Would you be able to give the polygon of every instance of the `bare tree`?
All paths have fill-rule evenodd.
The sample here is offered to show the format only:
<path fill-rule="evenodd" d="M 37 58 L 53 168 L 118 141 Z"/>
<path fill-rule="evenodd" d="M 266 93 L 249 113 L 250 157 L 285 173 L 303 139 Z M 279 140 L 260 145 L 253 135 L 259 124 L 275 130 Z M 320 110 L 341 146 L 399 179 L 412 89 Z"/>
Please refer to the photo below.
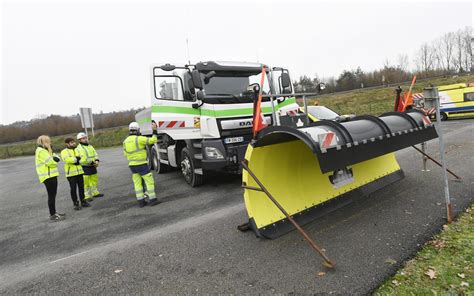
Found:
<path fill-rule="evenodd" d="M 431 46 L 427 43 L 423 43 L 418 51 L 416 56 L 415 59 L 415 63 L 417 67 L 418 71 L 424 72 L 425 73 L 429 72 L 433 69 L 435 65 L 436 53 L 434 49 L 435 48 Z"/>
<path fill-rule="evenodd" d="M 464 59 L 464 69 L 467 71 L 473 71 L 474 64 L 473 58 L 472 43 L 473 39 L 472 34 L 472 27 L 467 27 L 463 30 L 462 35 L 463 42 L 462 45 L 464 54 L 465 52 Z"/>
<path fill-rule="evenodd" d="M 455 49 L 455 54 L 453 60 L 453 65 L 455 69 L 459 72 L 463 72 L 464 71 L 463 66 L 464 55 L 465 55 L 463 43 L 463 32 L 462 30 L 458 30 L 458 31 L 454 33 Z"/>
<path fill-rule="evenodd" d="M 406 54 L 399 54 L 397 57 L 397 68 L 401 70 L 402 71 L 406 72 L 408 70 L 409 66 L 409 56 Z"/>
<path fill-rule="evenodd" d="M 453 32 L 449 32 L 442 36 L 439 40 L 437 44 L 438 46 L 438 57 L 443 69 L 448 72 L 452 71 L 453 62 L 453 58 L 455 46 L 455 35 Z"/>

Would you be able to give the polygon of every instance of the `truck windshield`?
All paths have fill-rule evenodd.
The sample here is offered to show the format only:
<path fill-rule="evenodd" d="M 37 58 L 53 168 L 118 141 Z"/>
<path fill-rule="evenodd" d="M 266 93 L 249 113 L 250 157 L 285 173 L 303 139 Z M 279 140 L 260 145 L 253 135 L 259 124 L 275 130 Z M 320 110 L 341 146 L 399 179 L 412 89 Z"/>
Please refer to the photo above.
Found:
<path fill-rule="evenodd" d="M 255 74 L 251 73 L 233 72 L 217 72 L 214 76 L 208 79 L 204 79 L 204 74 L 202 74 L 203 79 L 204 83 L 204 88 L 206 96 L 213 96 L 211 95 L 220 96 L 224 95 L 235 96 L 240 96 L 247 91 L 247 87 L 251 84 L 257 83 L 260 84 L 261 78 L 261 73 Z M 270 91 L 268 75 L 266 75 L 266 81 L 264 82 L 263 91 L 266 95 Z"/>

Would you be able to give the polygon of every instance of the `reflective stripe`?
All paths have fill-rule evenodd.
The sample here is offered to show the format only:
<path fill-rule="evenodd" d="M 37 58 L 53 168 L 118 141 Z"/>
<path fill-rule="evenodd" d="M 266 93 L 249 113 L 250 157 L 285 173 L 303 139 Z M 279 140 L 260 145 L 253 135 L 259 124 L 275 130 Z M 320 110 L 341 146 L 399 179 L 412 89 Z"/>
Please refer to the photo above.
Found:
<path fill-rule="evenodd" d="M 67 174 L 68 175 L 70 175 L 74 173 L 83 173 L 83 171 L 77 168 L 71 171 L 70 169 Z"/>
<path fill-rule="evenodd" d="M 145 161 L 146 163 L 147 159 L 146 158 L 144 159 L 136 159 L 128 161 L 131 163 L 134 162 L 140 162 Z"/>
<path fill-rule="evenodd" d="M 47 173 L 39 174 L 38 175 L 39 177 L 48 176 L 55 173 L 58 173 L 58 170 L 52 170 Z"/>
<path fill-rule="evenodd" d="M 47 164 L 52 158 L 53 160 L 53 156 L 48 157 L 44 162 L 43 162 L 35 166 L 38 168 L 42 166 Z"/>
<path fill-rule="evenodd" d="M 149 145 L 150 138 L 147 138 L 146 141 L 146 145 Z"/>
<path fill-rule="evenodd" d="M 131 151 L 127 151 L 126 147 L 125 142 L 123 143 L 124 149 L 124 150 L 127 154 L 131 154 L 144 150 L 146 150 L 146 148 L 141 148 L 139 147 L 138 136 L 135 136 L 135 145 L 136 149 Z M 147 146 L 149 141 L 149 140 L 147 137 Z"/>
<path fill-rule="evenodd" d="M 84 147 L 86 146 L 80 145 L 81 147 L 84 151 L 86 155 L 86 161 L 93 160 L 94 160 L 94 159 L 96 155 L 89 156 L 89 154 L 86 148 Z"/>

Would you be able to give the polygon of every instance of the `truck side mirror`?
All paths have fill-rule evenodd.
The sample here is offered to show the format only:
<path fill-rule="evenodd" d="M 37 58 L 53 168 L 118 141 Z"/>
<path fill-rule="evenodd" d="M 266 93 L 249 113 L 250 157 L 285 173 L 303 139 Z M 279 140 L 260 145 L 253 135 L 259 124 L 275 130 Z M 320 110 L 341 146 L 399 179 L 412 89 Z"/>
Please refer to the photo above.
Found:
<path fill-rule="evenodd" d="M 280 77 L 281 81 L 281 88 L 284 89 L 285 89 L 291 86 L 291 82 L 289 74 L 286 72 L 282 72 Z"/>
<path fill-rule="evenodd" d="M 203 91 L 197 91 L 196 96 L 197 100 L 203 101 L 202 100 L 204 99 L 204 95 Z"/>
<path fill-rule="evenodd" d="M 200 74 L 197 70 L 193 70 L 191 73 L 192 79 L 193 84 L 195 88 L 202 89 L 203 89 L 203 86 L 202 81 L 200 75 Z"/>

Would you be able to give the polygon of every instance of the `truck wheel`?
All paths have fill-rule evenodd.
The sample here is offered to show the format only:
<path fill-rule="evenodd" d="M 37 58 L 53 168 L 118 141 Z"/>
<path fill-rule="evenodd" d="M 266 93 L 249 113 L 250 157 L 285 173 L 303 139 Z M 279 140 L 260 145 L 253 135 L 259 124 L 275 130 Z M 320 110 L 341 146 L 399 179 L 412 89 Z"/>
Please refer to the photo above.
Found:
<path fill-rule="evenodd" d="M 193 187 L 196 187 L 202 185 L 203 181 L 203 175 L 196 174 L 194 171 L 195 169 L 195 164 L 193 160 L 187 147 L 186 147 L 182 149 L 181 154 L 181 170 L 184 177 L 187 183 Z"/>
<path fill-rule="evenodd" d="M 440 114 L 441 120 L 442 121 L 446 121 L 448 118 L 447 114 L 443 112 Z"/>
<path fill-rule="evenodd" d="M 168 172 L 170 169 L 169 165 L 162 163 L 158 160 L 160 159 L 159 152 L 157 152 L 155 147 L 154 147 L 151 149 L 152 153 L 152 164 L 153 168 L 158 174 L 162 174 Z"/>
<path fill-rule="evenodd" d="M 153 151 L 154 150 L 153 148 L 148 146 L 147 148 L 146 146 L 146 153 L 147 165 L 150 170 L 152 170 L 156 167 L 154 167 L 153 158 L 154 158 Z"/>

